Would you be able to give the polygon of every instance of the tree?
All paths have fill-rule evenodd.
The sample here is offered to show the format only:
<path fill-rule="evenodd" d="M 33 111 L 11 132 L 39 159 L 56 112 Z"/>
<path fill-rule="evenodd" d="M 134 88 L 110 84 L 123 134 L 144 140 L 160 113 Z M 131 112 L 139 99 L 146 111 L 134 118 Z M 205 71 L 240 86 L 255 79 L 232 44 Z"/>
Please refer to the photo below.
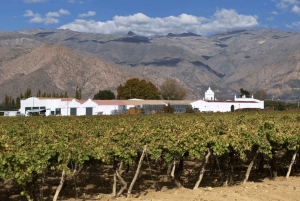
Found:
<path fill-rule="evenodd" d="M 41 97 L 42 94 L 40 89 L 39 88 L 36 96 L 37 97 Z"/>
<path fill-rule="evenodd" d="M 21 100 L 19 96 L 18 96 L 16 100 L 16 107 L 18 110 L 21 106 L 20 101 Z"/>
<path fill-rule="evenodd" d="M 263 89 L 259 89 L 255 91 L 254 96 L 256 98 L 260 100 L 265 100 L 267 96 L 267 94 L 265 90 Z"/>
<path fill-rule="evenodd" d="M 104 91 L 98 90 L 100 91 L 96 94 L 95 94 L 93 99 L 98 100 L 110 100 L 115 99 L 115 95 L 112 91 L 108 90 L 102 90 Z"/>
<path fill-rule="evenodd" d="M 267 109 L 279 110 L 281 111 L 286 109 L 286 104 L 284 102 L 272 100 L 268 100 L 264 101 L 264 108 Z"/>
<path fill-rule="evenodd" d="M 186 113 L 195 113 L 195 111 L 192 106 L 188 106 L 186 109 Z"/>
<path fill-rule="evenodd" d="M 245 91 L 242 87 L 240 90 L 241 95 L 240 93 L 240 97 L 243 97 L 244 94 L 246 97 L 246 98 L 250 98 L 250 94 L 246 89 Z"/>
<path fill-rule="evenodd" d="M 123 85 L 119 85 L 119 87 L 117 89 L 117 99 L 131 99 L 135 98 L 140 99 L 144 99 L 151 100 L 160 99 L 160 94 L 161 96 L 159 89 L 151 82 L 150 81 L 148 82 L 145 80 L 140 80 L 137 78 L 133 78 L 128 80 L 127 80 L 125 84 Z"/>
<path fill-rule="evenodd" d="M 75 93 L 75 98 L 80 100 L 81 98 L 81 90 L 77 85 Z"/>
<path fill-rule="evenodd" d="M 4 108 L 8 108 L 9 106 L 9 98 L 6 94 L 5 97 L 4 104 Z"/>
<path fill-rule="evenodd" d="M 166 100 L 183 100 L 186 96 L 186 89 L 178 84 L 178 82 L 174 79 L 167 79 L 161 86 L 161 88 L 162 98 Z"/>
<path fill-rule="evenodd" d="M 30 87 L 29 89 L 28 87 L 24 95 L 25 100 L 26 99 L 32 96 L 31 91 Z"/>
<path fill-rule="evenodd" d="M 163 108 L 164 113 L 174 113 L 174 109 L 170 104 L 169 102 L 167 106 L 164 105 Z"/>

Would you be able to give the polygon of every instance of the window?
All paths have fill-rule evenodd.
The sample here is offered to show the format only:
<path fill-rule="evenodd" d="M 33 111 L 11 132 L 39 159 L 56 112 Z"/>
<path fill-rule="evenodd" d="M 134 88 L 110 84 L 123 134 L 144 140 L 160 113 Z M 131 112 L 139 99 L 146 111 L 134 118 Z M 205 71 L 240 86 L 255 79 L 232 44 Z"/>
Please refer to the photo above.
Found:
<path fill-rule="evenodd" d="M 75 115 L 76 117 L 77 113 L 77 108 L 70 108 L 70 115 Z"/>
<path fill-rule="evenodd" d="M 55 115 L 61 115 L 61 108 L 56 108 L 55 111 Z"/>
<path fill-rule="evenodd" d="M 31 107 L 25 107 L 25 114 L 27 110 L 31 110 Z"/>
<path fill-rule="evenodd" d="M 86 110 L 86 115 L 93 115 L 93 108 L 91 107 L 87 107 Z"/>

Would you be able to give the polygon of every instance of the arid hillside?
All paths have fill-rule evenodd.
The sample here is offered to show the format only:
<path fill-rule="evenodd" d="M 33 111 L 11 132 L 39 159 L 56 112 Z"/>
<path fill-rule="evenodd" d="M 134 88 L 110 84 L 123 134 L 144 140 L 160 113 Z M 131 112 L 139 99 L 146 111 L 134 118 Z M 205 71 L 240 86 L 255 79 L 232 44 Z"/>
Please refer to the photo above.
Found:
<path fill-rule="evenodd" d="M 253 93 L 258 89 L 266 90 L 268 99 L 293 100 L 300 100 L 300 94 L 299 68 L 300 62 L 300 33 L 268 29 L 243 30 L 208 36 L 202 36 L 190 33 L 178 34 L 169 34 L 165 36 L 155 36 L 149 37 L 139 36 L 130 31 L 127 35 L 112 35 L 83 33 L 67 30 L 60 30 L 31 29 L 18 31 L 0 31 L 0 85 L 2 89 L 0 97 L 4 94 L 18 93 L 24 89 L 19 90 L 16 80 L 20 80 L 21 87 L 42 88 L 46 90 L 66 90 L 71 94 L 77 85 L 83 88 L 84 97 L 88 97 L 100 88 L 115 90 L 117 85 L 124 82 L 128 77 L 142 77 L 150 80 L 159 87 L 166 79 L 173 78 L 177 79 L 181 85 L 188 89 L 187 99 L 197 99 L 202 98 L 205 91 L 210 86 L 216 93 L 216 97 L 220 100 L 232 99 L 234 94 L 239 95 L 239 89 L 243 88 Z M 70 49 L 68 52 L 63 46 Z M 49 44 L 52 48 L 47 48 Z"/>
<path fill-rule="evenodd" d="M 122 72 L 112 65 L 104 62 L 95 57 L 89 57 L 80 55 L 59 44 L 47 44 L 31 48 L 15 48 L 1 47 L 0 50 L 0 88 L 5 90 L 0 90 L 0 97 L 4 97 L 6 93 L 10 96 L 15 97 L 21 93 L 24 93 L 28 87 L 33 91 L 34 95 L 38 89 L 44 92 L 54 93 L 67 92 L 70 96 L 74 96 L 76 87 L 81 87 L 83 98 L 93 98 L 93 95 L 100 90 L 108 89 L 109 90 L 115 91 L 118 85 L 126 81 L 130 77 L 127 73 Z"/>

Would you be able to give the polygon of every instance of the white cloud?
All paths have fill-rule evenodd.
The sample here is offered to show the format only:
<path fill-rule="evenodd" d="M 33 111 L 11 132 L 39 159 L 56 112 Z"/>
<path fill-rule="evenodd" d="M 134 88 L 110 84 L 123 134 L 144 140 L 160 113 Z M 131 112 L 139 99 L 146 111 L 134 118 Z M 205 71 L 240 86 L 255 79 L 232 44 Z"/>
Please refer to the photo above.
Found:
<path fill-rule="evenodd" d="M 300 14 L 300 7 L 299 7 L 296 5 L 294 5 L 292 9 L 292 12 L 298 14 Z"/>
<path fill-rule="evenodd" d="M 70 14 L 69 11 L 62 9 L 61 9 L 57 12 L 47 12 L 49 13 L 45 14 L 45 17 L 44 17 L 38 13 L 34 13 L 34 12 L 30 10 L 26 10 L 26 12 L 22 15 L 25 17 L 30 17 L 29 21 L 27 22 L 32 23 L 42 23 L 46 25 L 52 24 L 56 24 L 60 22 L 59 21 L 57 18 L 61 17 L 61 15 L 65 15 Z"/>
<path fill-rule="evenodd" d="M 57 12 L 49 12 L 44 16 L 51 18 L 57 18 L 61 16 L 62 15 L 68 15 L 71 13 L 69 11 L 62 9 L 61 9 Z"/>
<path fill-rule="evenodd" d="M 285 10 L 289 7 L 295 5 L 299 3 L 298 0 L 278 0 L 280 1 L 276 1 L 276 6 L 281 9 L 284 10 Z"/>
<path fill-rule="evenodd" d="M 24 0 L 25 3 L 42 3 L 47 1 L 49 0 Z"/>
<path fill-rule="evenodd" d="M 191 32 L 196 34 L 207 35 L 211 33 L 215 33 L 220 32 L 238 29 L 250 28 L 258 25 L 257 16 L 243 15 L 239 14 L 234 10 L 229 10 L 223 9 L 221 10 L 217 10 L 215 14 L 210 18 L 199 17 L 194 15 L 182 14 L 178 16 L 170 16 L 162 18 L 152 18 L 147 16 L 142 13 L 126 16 L 116 16 L 110 21 L 103 22 L 99 21 L 78 19 L 70 23 L 59 27 L 62 29 L 70 29 L 75 31 L 86 32 L 110 34 L 125 34 L 129 31 L 135 32 L 136 34 L 148 36 L 155 35 L 165 35 L 169 33 L 178 33 Z"/>
<path fill-rule="evenodd" d="M 34 15 L 34 13 L 30 10 L 26 10 L 25 14 L 22 15 L 25 17 L 33 17 Z"/>
<path fill-rule="evenodd" d="M 88 11 L 87 13 L 79 14 L 78 17 L 81 18 L 93 16 L 97 15 L 96 14 L 96 12 L 92 11 Z"/>
<path fill-rule="evenodd" d="M 58 12 L 63 15 L 70 15 L 70 12 L 68 10 L 60 9 Z"/>
<path fill-rule="evenodd" d="M 300 21 L 296 22 L 295 22 L 290 25 L 285 25 L 290 28 L 294 28 L 299 29 L 300 27 Z"/>
<path fill-rule="evenodd" d="M 275 11 L 271 11 L 273 12 L 269 12 L 274 15 L 278 15 L 279 13 Z"/>
<path fill-rule="evenodd" d="M 56 12 L 48 12 L 46 15 L 46 17 L 52 18 L 50 17 L 57 17 L 55 18 L 60 17 L 60 13 Z"/>

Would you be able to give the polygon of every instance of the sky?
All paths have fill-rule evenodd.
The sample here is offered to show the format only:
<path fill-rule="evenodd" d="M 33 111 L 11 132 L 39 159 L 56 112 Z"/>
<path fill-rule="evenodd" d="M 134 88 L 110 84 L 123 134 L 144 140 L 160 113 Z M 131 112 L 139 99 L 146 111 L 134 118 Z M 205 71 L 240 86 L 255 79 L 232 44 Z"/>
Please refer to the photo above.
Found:
<path fill-rule="evenodd" d="M 35 28 L 54 29 L 68 29 L 81 32 L 111 34 L 119 34 L 124 35 L 131 31 L 139 35 L 147 36 L 156 35 L 166 35 L 170 33 L 178 34 L 183 33 L 193 33 L 201 35 L 208 36 L 213 34 L 242 29 L 265 28 L 300 31 L 300 0 L 0 0 L 0 30 L 18 30 Z"/>

